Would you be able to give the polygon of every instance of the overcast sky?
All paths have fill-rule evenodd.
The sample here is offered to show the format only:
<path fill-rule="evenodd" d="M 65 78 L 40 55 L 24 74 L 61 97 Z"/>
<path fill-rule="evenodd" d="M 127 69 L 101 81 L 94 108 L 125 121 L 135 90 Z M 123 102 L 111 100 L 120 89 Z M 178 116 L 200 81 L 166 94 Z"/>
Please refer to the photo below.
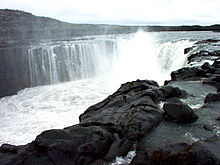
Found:
<path fill-rule="evenodd" d="M 39 16 L 45 16 L 55 18 L 64 21 L 74 23 L 94 23 L 117 24 L 123 24 L 132 25 L 136 24 L 153 25 L 203 25 L 220 24 L 220 0 L 107 0 L 109 1 L 103 0 L 0 0 L 0 8 L 17 9 L 29 12 Z"/>

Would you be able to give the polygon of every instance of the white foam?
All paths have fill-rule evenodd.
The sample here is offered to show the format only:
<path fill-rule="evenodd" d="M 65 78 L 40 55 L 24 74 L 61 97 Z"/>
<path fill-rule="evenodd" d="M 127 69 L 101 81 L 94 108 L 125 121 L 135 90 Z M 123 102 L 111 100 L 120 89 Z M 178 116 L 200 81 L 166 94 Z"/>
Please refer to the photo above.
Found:
<path fill-rule="evenodd" d="M 18 145 L 24 144 L 31 141 L 35 139 L 36 136 L 45 130 L 63 128 L 75 124 L 79 122 L 78 118 L 89 106 L 98 102 L 107 97 L 110 92 L 106 87 L 107 84 L 101 80 L 87 79 L 88 80 L 83 80 L 65 83 L 54 85 L 44 86 L 26 89 L 22 90 L 16 95 L 0 99 L 0 114 L 1 118 L 0 123 L 0 144 L 5 143 L 9 143 Z"/>
<path fill-rule="evenodd" d="M 104 50 L 110 48 L 100 44 L 104 44 L 104 42 L 86 42 L 85 52 L 91 49 L 95 49 L 91 55 L 97 53 L 95 57 L 97 63 L 96 73 L 99 75 L 97 79 L 87 79 L 54 85 L 44 86 L 26 89 L 22 90 L 16 95 L 0 99 L 0 144 L 5 143 L 9 143 L 19 145 L 27 143 L 33 140 L 41 132 L 48 129 L 63 128 L 78 123 L 78 116 L 84 112 L 88 107 L 100 101 L 105 98 L 119 87 L 121 83 L 138 79 L 152 79 L 158 81 L 161 85 L 165 79 L 169 79 L 170 71 L 175 68 L 182 67 L 184 64 L 184 48 L 189 47 L 192 43 L 187 40 L 183 40 L 176 42 L 167 42 L 161 43 L 157 37 L 157 35 L 140 31 L 136 34 L 121 36 L 114 38 L 114 46 L 111 48 L 115 51 Z M 102 52 L 107 52 L 106 56 L 102 56 Z M 80 68 L 83 69 L 87 69 L 86 73 L 89 72 L 89 68 Z M 83 46 L 83 41 L 81 41 L 79 46 Z M 63 42 L 63 44 L 71 44 L 68 42 Z M 84 58 L 88 58 L 88 53 L 87 53 Z M 113 58 L 110 63 L 109 58 Z M 67 67 L 70 72 L 71 67 Z M 54 71 L 52 66 L 51 72 Z M 34 81 L 34 74 L 32 78 Z M 34 63 L 34 60 L 30 62 Z"/>
<path fill-rule="evenodd" d="M 110 165 L 117 165 L 130 164 L 133 159 L 136 155 L 136 151 L 131 151 L 129 152 L 128 152 L 127 156 L 123 157 L 116 157 L 116 158 L 115 162 Z"/>

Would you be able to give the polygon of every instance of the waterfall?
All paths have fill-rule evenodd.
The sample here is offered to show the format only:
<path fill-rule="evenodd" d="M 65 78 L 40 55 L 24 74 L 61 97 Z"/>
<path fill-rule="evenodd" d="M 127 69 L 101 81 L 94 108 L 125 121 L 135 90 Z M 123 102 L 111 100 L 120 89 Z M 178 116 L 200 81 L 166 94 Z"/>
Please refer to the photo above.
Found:
<path fill-rule="evenodd" d="M 120 87 L 121 83 L 138 79 L 153 79 L 162 84 L 165 79 L 169 79 L 170 72 L 183 66 L 186 58 L 184 54 L 184 48 L 192 46 L 193 42 L 180 37 L 180 40 L 173 40 L 173 34 L 165 33 L 154 33 L 138 32 L 138 33 L 127 35 L 103 36 L 89 37 L 85 39 L 79 39 L 72 41 L 64 41 L 49 43 L 44 43 L 31 47 L 22 57 L 27 57 L 22 62 L 18 61 L 19 64 L 24 64 L 25 71 L 19 76 L 24 75 L 30 79 L 32 88 L 27 88 L 20 91 L 16 95 L 0 98 L 0 146 L 2 143 L 19 144 L 25 144 L 31 141 L 44 130 L 63 128 L 78 123 L 78 116 L 84 112 L 88 107 L 102 100 Z M 48 84 L 53 84 L 55 85 L 43 86 Z M 163 40 L 165 34 L 166 41 Z M 18 53 L 23 54 L 23 51 Z"/>
<path fill-rule="evenodd" d="M 184 48 L 192 46 L 193 42 L 186 40 L 162 42 L 158 40 L 156 36 L 152 34 L 140 31 L 140 32 L 130 35 L 124 35 L 111 37 L 107 36 L 103 36 L 98 38 L 93 38 L 85 40 L 73 41 L 67 41 L 58 43 L 39 45 L 28 50 L 29 68 L 31 86 L 35 86 L 51 84 L 62 82 L 105 76 L 109 81 L 114 80 L 113 83 L 119 84 L 137 79 L 153 79 L 161 83 L 166 79 L 169 79 L 170 72 L 183 66 L 186 58 L 184 54 Z"/>
<path fill-rule="evenodd" d="M 157 33 L 148 33 L 140 31 L 132 35 L 127 39 L 122 39 L 118 41 L 118 51 L 117 49 L 119 55 L 117 60 L 113 68 L 113 75 L 114 79 L 119 81 L 119 83 L 136 80 L 137 79 L 149 79 L 157 81 L 161 86 L 165 80 L 170 79 L 170 74 L 171 72 L 184 66 L 187 55 L 184 54 L 184 49 L 192 46 L 194 42 L 188 40 L 170 41 L 163 42 L 157 35 Z"/>
<path fill-rule="evenodd" d="M 109 71 L 110 67 L 115 55 L 117 54 L 117 46 L 115 41 L 111 40 L 86 40 L 88 41 L 66 42 L 60 43 L 53 45 L 45 45 L 34 47 L 28 50 L 29 69 L 31 86 L 35 86 L 51 84 L 82 79 L 92 78 L 104 74 Z"/>

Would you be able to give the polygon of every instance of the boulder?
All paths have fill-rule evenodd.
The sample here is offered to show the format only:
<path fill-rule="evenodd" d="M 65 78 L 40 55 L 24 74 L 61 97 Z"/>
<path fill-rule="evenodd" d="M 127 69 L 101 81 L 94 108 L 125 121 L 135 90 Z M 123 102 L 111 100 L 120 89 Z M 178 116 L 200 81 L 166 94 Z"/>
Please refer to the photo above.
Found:
<path fill-rule="evenodd" d="M 216 68 L 220 68 L 220 60 L 215 60 L 213 64 L 211 65 L 214 66 Z"/>
<path fill-rule="evenodd" d="M 186 98 L 188 95 L 186 91 L 182 90 L 181 89 L 177 87 L 173 87 L 168 85 L 163 86 L 161 88 L 161 92 L 162 90 L 163 95 L 162 95 L 164 100 L 168 100 L 168 99 L 176 97 L 179 98 Z"/>
<path fill-rule="evenodd" d="M 211 93 L 209 94 L 205 97 L 204 102 L 206 104 L 213 102 L 220 101 L 220 95 L 215 93 Z"/>
<path fill-rule="evenodd" d="M 205 130 L 213 132 L 216 128 L 216 126 L 214 125 L 208 124 L 210 125 L 206 124 L 202 127 L 205 129 Z"/>
<path fill-rule="evenodd" d="M 202 44 L 206 43 L 204 44 L 209 43 L 215 43 L 220 41 L 219 39 L 209 39 L 205 40 L 199 41 L 194 44 L 198 44 L 196 45 L 200 44 Z"/>
<path fill-rule="evenodd" d="M 189 47 L 184 49 L 184 54 L 186 54 L 190 52 L 192 49 L 193 51 L 193 47 Z"/>
<path fill-rule="evenodd" d="M 211 73 L 211 74 L 215 73 L 216 70 L 215 67 L 212 66 L 207 62 L 205 63 L 200 67 L 204 70 L 206 70 L 207 73 Z"/>
<path fill-rule="evenodd" d="M 213 86 L 217 88 L 217 90 L 220 90 L 220 75 L 218 74 L 211 74 L 210 76 L 202 81 L 203 84 L 205 84 Z"/>
<path fill-rule="evenodd" d="M 108 126 L 86 126 L 76 125 L 64 129 L 50 130 L 42 132 L 36 139 L 25 148 L 23 147 L 14 147 L 2 145 L 0 149 L 0 165 L 6 165 L 8 162 L 10 165 L 17 164 L 23 164 L 27 165 L 34 164 L 46 165 L 51 164 L 63 165 L 86 164 L 92 163 L 95 160 L 104 157 L 108 152 L 114 140 L 114 138 L 111 131 L 114 130 Z"/>
<path fill-rule="evenodd" d="M 193 122 L 198 119 L 198 117 L 189 106 L 178 99 L 176 98 L 171 98 L 173 99 L 169 99 L 164 105 L 163 108 L 165 112 L 165 118 L 169 120 L 171 120 L 178 123 L 189 123 Z"/>
<path fill-rule="evenodd" d="M 19 146 L 15 146 L 3 145 L 0 150 L 0 165 L 40 164 L 42 165 L 59 164 L 71 165 L 78 164 L 98 164 L 98 163 L 112 160 L 117 156 L 124 156 L 132 149 L 136 141 L 156 128 L 163 119 L 163 113 L 157 105 L 164 97 L 177 90 L 176 88 L 169 87 L 169 90 L 162 90 L 155 81 L 143 80 L 139 80 L 123 84 L 117 91 L 102 101 L 88 108 L 80 117 L 80 124 L 68 127 L 64 129 L 49 130 L 43 132 L 31 143 L 25 147 Z M 178 91 L 176 95 L 179 95 Z"/>
<path fill-rule="evenodd" d="M 199 68 L 195 67 L 190 67 L 192 68 L 183 68 L 176 71 L 173 71 L 171 74 L 171 80 L 174 81 L 189 80 L 201 80 L 201 78 L 205 78 L 206 76 L 206 71 L 203 70 Z"/>
<path fill-rule="evenodd" d="M 137 152 L 136 157 L 132 160 L 131 164 L 134 165 L 138 164 L 142 165 L 147 164 L 152 164 L 152 165 L 156 164 L 167 165 L 167 164 L 172 165 L 177 165 L 175 164 L 182 165 L 219 165 L 220 163 L 220 154 L 219 150 L 220 144 L 220 138 L 219 136 L 215 136 L 211 138 L 204 141 L 198 142 L 193 143 L 192 145 L 188 145 L 184 143 L 179 143 L 168 145 L 166 147 L 153 150 L 149 151 L 143 151 Z"/>

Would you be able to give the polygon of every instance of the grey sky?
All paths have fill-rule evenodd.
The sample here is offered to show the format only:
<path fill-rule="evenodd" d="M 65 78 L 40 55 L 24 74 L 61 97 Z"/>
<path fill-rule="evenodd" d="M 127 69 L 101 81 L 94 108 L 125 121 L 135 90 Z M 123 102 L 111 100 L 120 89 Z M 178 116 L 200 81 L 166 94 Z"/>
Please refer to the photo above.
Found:
<path fill-rule="evenodd" d="M 39 16 L 46 16 L 58 19 L 63 21 L 75 23 L 97 23 L 120 24 L 132 24 L 159 25 L 194 25 L 198 24 L 203 25 L 220 24 L 220 0 L 151 0 L 113 0 L 109 1 L 101 0 L 0 0 L 0 8 L 17 9 L 27 11 Z"/>

